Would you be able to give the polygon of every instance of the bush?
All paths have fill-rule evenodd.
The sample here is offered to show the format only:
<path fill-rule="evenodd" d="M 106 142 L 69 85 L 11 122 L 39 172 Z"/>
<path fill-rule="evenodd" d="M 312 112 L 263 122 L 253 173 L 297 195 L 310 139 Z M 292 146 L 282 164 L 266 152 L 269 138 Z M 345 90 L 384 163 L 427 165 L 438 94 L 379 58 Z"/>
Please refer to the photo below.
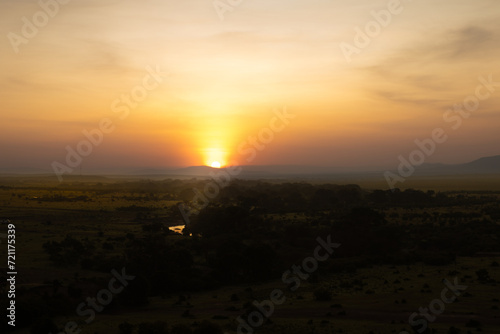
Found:
<path fill-rule="evenodd" d="M 126 322 L 122 323 L 118 326 L 119 328 L 120 334 L 132 334 L 134 326 Z"/>
<path fill-rule="evenodd" d="M 47 318 L 44 318 L 39 320 L 31 327 L 30 332 L 32 334 L 40 334 L 55 333 L 59 332 L 57 327 L 52 320 L 51 320 Z"/>
<path fill-rule="evenodd" d="M 332 295 L 329 289 L 325 288 L 326 287 L 322 287 L 317 289 L 314 291 L 314 296 L 317 301 L 329 301 L 332 299 Z"/>
<path fill-rule="evenodd" d="M 142 323 L 139 325 L 138 334 L 168 334 L 167 324 L 166 323 L 161 321 L 156 321 L 158 322 L 150 323 Z"/>
<path fill-rule="evenodd" d="M 466 323 L 466 327 L 478 328 L 481 327 L 481 323 L 477 320 L 472 319 Z"/>
<path fill-rule="evenodd" d="M 484 281 L 488 281 L 490 279 L 489 272 L 485 269 L 481 269 L 477 271 L 476 270 L 476 275 L 478 280 L 484 282 Z"/>
<path fill-rule="evenodd" d="M 188 326 L 184 325 L 174 325 L 171 330 L 171 334 L 191 334 L 193 333 L 191 329 Z"/>
<path fill-rule="evenodd" d="M 218 325 L 209 321 L 205 321 L 201 323 L 201 325 L 194 332 L 194 334 L 223 334 L 223 332 L 222 328 Z"/>

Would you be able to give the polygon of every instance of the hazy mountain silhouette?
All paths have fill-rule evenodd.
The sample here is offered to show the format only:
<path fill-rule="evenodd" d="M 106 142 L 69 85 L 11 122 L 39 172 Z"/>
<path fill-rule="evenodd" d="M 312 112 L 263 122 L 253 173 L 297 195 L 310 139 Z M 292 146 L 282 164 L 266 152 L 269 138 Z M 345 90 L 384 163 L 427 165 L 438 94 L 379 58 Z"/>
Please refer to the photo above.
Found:
<path fill-rule="evenodd" d="M 265 178 L 302 177 L 306 176 L 319 177 L 350 175 L 362 175 L 367 176 L 380 174 L 383 171 L 369 170 L 340 168 L 288 165 L 263 165 L 261 166 L 241 166 L 241 172 L 236 176 L 240 178 Z M 424 164 L 416 168 L 415 174 L 426 175 L 457 175 L 480 174 L 500 174 L 500 155 L 496 156 L 481 158 L 468 163 L 451 165 L 438 163 L 428 164 Z M 211 173 L 215 173 L 225 170 L 204 166 L 193 166 L 191 167 L 168 171 L 168 175 L 199 176 L 207 176 Z"/>
<path fill-rule="evenodd" d="M 473 172 L 492 173 L 500 173 L 500 155 L 489 157 L 484 157 L 473 161 L 469 163 L 457 166 L 465 170 Z"/>
<path fill-rule="evenodd" d="M 267 178 L 302 178 L 306 177 L 319 178 L 370 177 L 379 177 L 385 170 L 378 168 L 357 167 L 351 168 L 290 165 L 267 165 L 240 166 L 241 171 L 233 177 L 250 179 Z M 213 173 L 220 173 L 226 170 L 225 168 L 218 169 L 207 166 L 192 166 L 183 168 L 152 168 L 134 169 L 130 168 L 102 169 L 86 169 L 82 175 L 132 176 L 137 177 L 177 177 L 181 178 L 208 177 Z M 416 166 L 414 175 L 428 176 L 453 175 L 496 174 L 500 174 L 500 155 L 485 157 L 463 164 L 424 163 L 420 166 Z M 0 175 L 54 175 L 48 170 L 30 168 L 0 169 Z M 72 175 L 77 176 L 81 174 L 78 170 L 64 177 Z M 389 170 L 396 171 L 397 167 Z"/>
<path fill-rule="evenodd" d="M 456 175 L 479 174 L 500 174 L 500 155 L 496 155 L 498 156 L 485 157 L 472 161 L 468 163 L 452 165 L 440 164 L 424 164 L 420 167 L 418 167 L 416 173 L 420 174 L 429 175 Z"/>

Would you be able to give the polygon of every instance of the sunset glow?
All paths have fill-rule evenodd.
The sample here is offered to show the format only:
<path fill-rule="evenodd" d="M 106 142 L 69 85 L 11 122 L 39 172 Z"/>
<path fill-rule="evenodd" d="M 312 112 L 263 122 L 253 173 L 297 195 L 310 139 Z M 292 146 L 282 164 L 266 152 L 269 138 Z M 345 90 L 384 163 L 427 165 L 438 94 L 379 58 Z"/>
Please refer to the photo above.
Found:
<path fill-rule="evenodd" d="M 204 161 L 206 161 L 202 164 L 213 167 L 218 168 L 225 165 L 228 157 L 228 153 L 225 150 L 221 149 L 212 149 L 214 148 L 210 149 L 203 150 L 204 157 Z M 219 167 L 216 166 L 218 165 Z"/>
<path fill-rule="evenodd" d="M 311 1 L 245 1 L 221 20 L 210 2 L 155 0 L 149 2 L 93 0 L 66 4 L 35 34 L 22 43 L 12 36 L 22 36 L 24 17 L 30 18 L 41 9 L 36 1 L 4 1 L 0 5 L 2 31 L 11 37 L 1 39 L 0 96 L 3 102 L 0 138 L 1 168 L 36 168 L 50 171 L 55 161 L 75 171 L 66 161 L 69 151 L 83 150 L 81 165 L 84 169 L 162 167 L 239 163 L 259 165 L 287 164 L 341 167 L 360 166 L 396 167 L 398 155 L 408 155 L 415 147 L 414 140 L 428 138 L 435 127 L 443 128 L 449 137 L 426 162 L 458 163 L 497 154 L 500 93 L 498 65 L 500 48 L 500 7 L 496 0 L 460 1 L 402 1 L 376 34 L 371 32 L 363 38 L 364 27 L 378 18 L 373 12 L 388 11 L 387 1 Z M 480 78 L 490 77 L 494 83 L 489 95 L 456 131 L 442 118 L 446 111 L 475 93 Z M 296 119 L 278 132 L 264 145 L 250 141 L 269 125 L 274 109 L 285 106 L 297 115 Z M 254 160 L 237 150 L 244 142 L 256 152 Z M 88 141 L 93 145 L 89 154 L 79 142 Z M 104 119 L 104 132 L 99 126 Z"/>

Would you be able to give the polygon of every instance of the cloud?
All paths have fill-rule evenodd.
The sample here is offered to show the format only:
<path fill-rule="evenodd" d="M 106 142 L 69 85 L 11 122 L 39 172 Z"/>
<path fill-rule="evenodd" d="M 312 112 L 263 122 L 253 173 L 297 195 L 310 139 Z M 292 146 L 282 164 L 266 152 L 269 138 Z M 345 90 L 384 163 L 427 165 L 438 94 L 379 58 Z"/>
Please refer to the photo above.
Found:
<path fill-rule="evenodd" d="M 500 33 L 498 28 L 487 28 L 471 25 L 456 31 L 449 32 L 447 35 L 447 42 L 445 42 L 443 46 L 437 49 L 437 58 L 441 58 L 441 60 L 448 60 L 451 58 L 455 60 L 475 58 L 488 59 L 493 56 L 498 57 L 498 53 L 494 55 L 494 50 L 498 50 L 500 46 Z"/>
<path fill-rule="evenodd" d="M 440 32 L 436 31 L 432 36 L 423 39 L 409 47 L 400 48 L 388 56 L 379 60 L 373 65 L 359 68 L 363 75 L 367 75 L 368 80 L 364 85 L 369 94 L 394 102 L 429 107 L 433 109 L 447 107 L 452 100 L 470 94 L 470 90 L 474 88 L 471 82 L 475 81 L 478 76 L 494 72 L 497 68 L 498 56 L 500 49 L 500 24 L 491 25 L 467 24 L 459 28 Z"/>

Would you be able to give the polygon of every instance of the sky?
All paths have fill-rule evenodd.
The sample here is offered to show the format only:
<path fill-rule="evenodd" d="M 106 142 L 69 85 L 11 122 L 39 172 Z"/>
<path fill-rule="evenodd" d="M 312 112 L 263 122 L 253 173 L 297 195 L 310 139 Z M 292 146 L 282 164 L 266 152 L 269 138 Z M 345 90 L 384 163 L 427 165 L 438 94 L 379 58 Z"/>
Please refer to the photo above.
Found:
<path fill-rule="evenodd" d="M 414 140 L 432 140 L 434 129 L 442 129 L 446 138 L 425 155 L 425 162 L 460 163 L 500 153 L 500 3 L 496 0 L 275 0 L 143 0 L 74 0 L 0 1 L 0 169 L 33 168 L 45 169 L 156 168 L 219 164 L 264 165 L 301 165 L 343 167 L 389 168 L 398 166 L 400 156 L 408 158 L 418 148 Z"/>

